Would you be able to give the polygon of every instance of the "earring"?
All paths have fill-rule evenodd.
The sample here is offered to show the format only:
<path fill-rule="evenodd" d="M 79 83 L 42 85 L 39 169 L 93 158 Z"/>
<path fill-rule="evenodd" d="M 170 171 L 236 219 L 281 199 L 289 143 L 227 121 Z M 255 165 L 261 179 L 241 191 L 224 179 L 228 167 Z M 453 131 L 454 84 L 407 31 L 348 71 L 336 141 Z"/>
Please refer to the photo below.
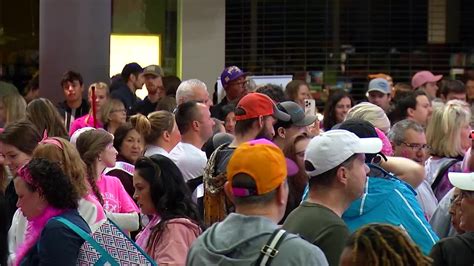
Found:
<path fill-rule="evenodd" d="M 99 162 L 103 160 L 99 157 L 98 160 Z"/>

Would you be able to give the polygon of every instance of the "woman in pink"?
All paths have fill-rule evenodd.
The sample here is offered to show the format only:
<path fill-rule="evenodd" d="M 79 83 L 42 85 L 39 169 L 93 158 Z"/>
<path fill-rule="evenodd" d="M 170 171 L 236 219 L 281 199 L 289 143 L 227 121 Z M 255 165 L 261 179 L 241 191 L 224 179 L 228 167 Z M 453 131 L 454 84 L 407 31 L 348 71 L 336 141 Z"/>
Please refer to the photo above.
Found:
<path fill-rule="evenodd" d="M 102 82 L 98 82 L 90 85 L 88 92 L 88 99 L 91 106 L 89 114 L 83 116 L 73 121 L 70 127 L 69 136 L 71 136 L 77 130 L 84 127 L 94 127 L 94 119 L 92 105 L 92 88 L 95 88 L 95 93 L 96 115 L 95 119 L 97 128 L 102 128 L 103 124 L 100 118 L 100 112 L 102 105 L 106 102 L 109 97 L 109 90 L 108 85 Z"/>
<path fill-rule="evenodd" d="M 199 218 L 197 208 L 191 198 L 191 194 L 184 180 L 180 171 L 174 163 L 168 158 L 162 155 L 154 155 L 149 158 L 144 156 L 138 160 L 135 166 L 135 172 L 133 178 L 133 184 L 135 188 L 134 196 L 143 214 L 152 216 L 151 220 L 141 233 L 137 237 L 137 244 L 145 250 L 158 264 L 185 265 L 187 253 L 192 243 L 199 235 L 202 231 L 202 224 Z"/>
<path fill-rule="evenodd" d="M 131 197 L 127 193 L 119 179 L 115 177 L 102 174 L 105 168 L 115 166 L 116 160 L 117 152 L 113 145 L 113 135 L 102 129 L 95 129 L 83 132 L 77 139 L 76 147 L 79 152 L 82 159 L 86 164 L 88 178 L 97 198 L 102 205 L 108 217 L 118 225 L 122 230 L 129 231 L 136 231 L 139 227 L 139 210 Z"/>

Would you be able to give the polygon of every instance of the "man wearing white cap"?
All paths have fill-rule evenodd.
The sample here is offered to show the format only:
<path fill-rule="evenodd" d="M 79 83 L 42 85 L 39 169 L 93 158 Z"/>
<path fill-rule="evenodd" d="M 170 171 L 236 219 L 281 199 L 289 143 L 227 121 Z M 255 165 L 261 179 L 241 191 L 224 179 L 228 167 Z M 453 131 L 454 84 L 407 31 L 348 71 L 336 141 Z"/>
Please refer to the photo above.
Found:
<path fill-rule="evenodd" d="M 433 265 L 474 265 L 474 173 L 448 173 L 449 179 L 452 185 L 460 189 L 462 191 L 459 195 L 461 215 L 460 220 L 460 226 L 466 233 L 452 237 L 446 238 L 438 242 L 433 248 L 430 255 L 434 260 Z"/>
<path fill-rule="evenodd" d="M 351 203 L 363 194 L 369 168 L 365 163 L 365 154 L 379 153 L 383 145 L 379 138 L 359 138 L 355 134 L 345 130 L 331 130 L 313 138 L 306 149 L 305 158 L 305 169 L 310 179 L 309 184 L 310 189 L 308 199 L 292 212 L 288 216 L 282 228 L 299 235 L 320 248 L 325 254 L 330 265 L 338 265 L 340 255 L 349 236 L 349 231 L 341 216 Z"/>
<path fill-rule="evenodd" d="M 436 98 L 436 94 L 438 90 L 437 82 L 442 79 L 443 75 L 435 75 L 429 71 L 419 71 L 412 77 L 411 84 L 413 89 L 415 90 L 420 89 L 426 92 L 431 99 L 432 99 Z"/>

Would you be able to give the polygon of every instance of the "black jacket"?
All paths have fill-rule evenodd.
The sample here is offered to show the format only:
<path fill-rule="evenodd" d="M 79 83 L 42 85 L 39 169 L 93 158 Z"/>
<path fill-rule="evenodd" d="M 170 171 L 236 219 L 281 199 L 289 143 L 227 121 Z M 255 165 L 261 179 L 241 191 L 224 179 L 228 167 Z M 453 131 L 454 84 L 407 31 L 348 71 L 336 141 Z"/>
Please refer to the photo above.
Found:
<path fill-rule="evenodd" d="M 89 113 L 89 106 L 88 102 L 84 99 L 82 99 L 81 106 L 80 104 L 79 108 L 73 110 L 68 106 L 66 101 L 59 103 L 58 103 L 57 107 L 58 111 L 62 116 L 64 120 L 65 124 L 66 130 L 69 131 L 71 123 L 76 119 L 85 115 Z M 40 132 L 41 135 L 44 132 Z"/>
<path fill-rule="evenodd" d="M 446 238 L 441 240 L 436 244 L 433 247 L 430 254 L 434 261 L 433 266 L 441 265 L 446 266 L 474 265 L 474 232 L 469 232 L 461 235 L 457 235 L 453 237 Z"/>
<path fill-rule="evenodd" d="M 135 114 L 135 112 L 132 108 L 139 102 L 139 98 L 133 93 L 127 85 L 126 83 L 122 83 L 118 88 L 111 92 L 111 98 L 119 99 L 123 103 L 125 108 L 127 111 L 127 115 L 129 116 Z"/>

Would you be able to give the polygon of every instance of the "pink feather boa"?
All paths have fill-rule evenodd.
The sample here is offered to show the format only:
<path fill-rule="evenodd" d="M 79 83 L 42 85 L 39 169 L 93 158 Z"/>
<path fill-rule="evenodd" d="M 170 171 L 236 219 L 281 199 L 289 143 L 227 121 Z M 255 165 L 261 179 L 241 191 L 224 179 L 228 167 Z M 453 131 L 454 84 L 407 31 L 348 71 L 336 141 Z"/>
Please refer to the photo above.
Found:
<path fill-rule="evenodd" d="M 15 266 L 19 265 L 24 257 L 29 251 L 36 243 L 40 237 L 41 233 L 48 221 L 52 218 L 61 214 L 66 211 L 58 209 L 48 206 L 43 212 L 42 214 L 28 221 L 28 223 L 25 235 L 25 240 L 17 249 L 16 253 Z"/>
<path fill-rule="evenodd" d="M 386 156 L 391 156 L 393 155 L 393 151 L 392 146 L 388 138 L 385 134 L 384 132 L 377 128 L 375 128 L 376 131 L 378 136 L 382 141 L 383 144 L 381 152 Z"/>

